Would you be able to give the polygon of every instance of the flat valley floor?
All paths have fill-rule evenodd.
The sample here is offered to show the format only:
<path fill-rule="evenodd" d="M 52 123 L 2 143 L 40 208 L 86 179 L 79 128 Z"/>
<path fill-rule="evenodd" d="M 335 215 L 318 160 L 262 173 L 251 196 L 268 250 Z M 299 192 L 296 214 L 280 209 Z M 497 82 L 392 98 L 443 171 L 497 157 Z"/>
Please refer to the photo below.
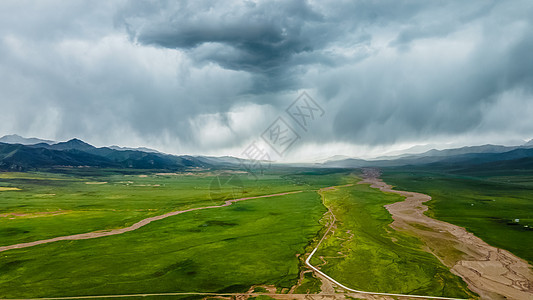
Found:
<path fill-rule="evenodd" d="M 533 295 L 531 260 L 517 244 L 504 239 L 498 244 L 462 224 L 442 218 L 438 190 L 422 193 L 397 191 L 366 169 L 364 175 L 353 170 L 305 169 L 287 169 L 274 171 L 257 178 L 233 170 L 172 173 L 164 172 L 131 172 L 126 174 L 111 170 L 64 170 L 57 172 L 0 173 L 0 298 L 11 299 L 80 297 L 155 298 L 229 298 L 324 299 L 363 298 L 367 299 L 436 298 L 531 299 Z M 532 205 L 526 196 L 533 188 L 527 184 L 504 192 L 498 185 L 501 195 L 491 194 L 491 198 L 512 196 L 515 201 L 506 203 L 506 210 L 526 212 Z M 531 231 L 501 222 L 487 229 L 502 235 L 531 243 Z M 501 210 L 486 207 L 478 222 L 500 218 Z M 383 177 L 389 183 L 390 178 L 407 181 L 405 175 L 385 173 Z M 465 200 L 457 195 L 454 206 L 461 206 Z M 529 222 L 528 215 L 519 215 L 520 222 Z"/>

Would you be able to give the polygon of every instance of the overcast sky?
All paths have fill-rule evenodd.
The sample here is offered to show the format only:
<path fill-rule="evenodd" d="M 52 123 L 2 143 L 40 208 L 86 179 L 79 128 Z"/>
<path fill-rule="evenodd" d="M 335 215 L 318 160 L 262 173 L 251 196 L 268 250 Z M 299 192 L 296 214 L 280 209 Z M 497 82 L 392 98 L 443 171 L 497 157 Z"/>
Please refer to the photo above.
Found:
<path fill-rule="evenodd" d="M 145 146 L 176 154 L 241 155 L 252 142 L 271 151 L 273 159 L 310 160 L 336 154 L 368 157 L 421 144 L 443 145 L 510 144 L 533 137 L 533 1 L 201 1 L 3 1 L 0 6 L 0 135 L 16 133 L 24 136 L 60 140 L 77 137 L 95 145 Z M 261 136 L 279 116 L 300 137 L 281 154 L 273 153 Z M 316 101 L 314 116 L 302 127 L 286 111 L 303 91 Z"/>

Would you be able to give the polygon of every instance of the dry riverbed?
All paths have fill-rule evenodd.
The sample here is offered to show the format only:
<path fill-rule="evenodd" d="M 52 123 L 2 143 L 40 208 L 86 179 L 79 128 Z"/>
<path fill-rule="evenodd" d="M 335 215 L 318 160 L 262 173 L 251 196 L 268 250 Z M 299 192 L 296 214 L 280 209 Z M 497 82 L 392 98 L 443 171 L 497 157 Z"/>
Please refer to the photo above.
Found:
<path fill-rule="evenodd" d="M 529 300 L 533 299 L 533 274 L 532 267 L 524 260 L 505 250 L 491 246 L 465 229 L 449 223 L 433 219 L 423 214 L 429 208 L 422 203 L 430 200 L 431 196 L 413 192 L 397 191 L 377 177 L 374 172 L 365 172 L 365 179 L 359 184 L 370 184 L 372 188 L 377 188 L 384 192 L 399 194 L 407 198 L 403 201 L 397 202 L 385 206 L 395 220 L 390 226 L 397 230 L 404 231 L 416 234 L 425 243 L 427 251 L 433 254 L 455 274 L 463 278 L 471 290 L 479 294 L 482 299 L 520 299 Z"/>

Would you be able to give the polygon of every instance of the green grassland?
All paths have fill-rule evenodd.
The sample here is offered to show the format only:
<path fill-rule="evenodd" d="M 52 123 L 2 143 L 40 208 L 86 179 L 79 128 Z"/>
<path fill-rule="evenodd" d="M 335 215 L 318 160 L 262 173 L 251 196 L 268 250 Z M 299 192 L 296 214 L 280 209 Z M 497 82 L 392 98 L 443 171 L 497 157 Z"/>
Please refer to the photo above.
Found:
<path fill-rule="evenodd" d="M 312 264 L 319 267 L 327 274 L 346 286 L 356 289 L 368 291 L 466 298 L 476 296 L 469 291 L 466 285 L 460 278 L 453 274 L 434 256 L 422 250 L 423 243 L 413 236 L 393 230 L 389 225 L 394 220 L 383 206 L 387 204 L 403 200 L 401 196 L 393 194 L 386 194 L 367 185 L 355 185 L 325 192 L 324 202 L 337 218 L 336 227 L 332 235 L 325 240 L 311 260 Z M 327 263 L 322 260 L 321 255 Z"/>
<path fill-rule="evenodd" d="M 128 175 L 110 173 L 97 170 L 83 170 L 83 176 L 52 173 L 0 173 L 0 187 L 15 187 L 22 190 L 10 191 L 0 191 L 0 217 L 0 237 L 0 246 L 33 241 L 53 237 L 128 226 L 142 219 L 172 211 L 224 203 L 225 199 L 317 188 L 339 179 L 340 175 L 323 176 L 319 173 L 306 175 L 307 181 L 302 181 L 300 176 L 277 172 L 262 176 L 260 180 L 240 174 L 229 174 L 237 177 L 239 181 L 238 186 L 224 185 L 219 191 L 213 192 L 212 185 L 219 173 L 197 173 L 186 175 L 158 175 L 151 173 Z"/>
<path fill-rule="evenodd" d="M 533 193 L 532 176 L 528 175 L 498 174 L 489 174 L 484 172 L 482 177 L 472 173 L 467 176 L 455 174 L 419 170 L 413 171 L 399 169 L 401 170 L 385 170 L 383 177 L 385 182 L 394 185 L 396 189 L 414 191 L 430 195 L 433 199 L 426 203 L 430 208 L 427 213 L 431 217 L 464 227 L 491 245 L 508 250 L 533 264 L 533 200 Z"/>
<path fill-rule="evenodd" d="M 326 192 L 325 205 L 317 192 L 320 188 L 351 183 L 357 180 L 345 170 L 273 169 L 259 179 L 239 174 L 239 189 L 232 185 L 213 193 L 213 181 L 221 179 L 220 172 L 207 171 L 187 172 L 177 175 L 164 175 L 148 171 L 122 173 L 111 170 L 85 169 L 64 172 L 0 173 L 0 187 L 15 187 L 21 189 L 0 191 L 0 246 L 63 235 L 128 226 L 147 217 L 177 210 L 221 204 L 227 199 L 302 190 L 302 193 L 242 201 L 226 207 L 193 211 L 153 222 L 137 230 L 118 235 L 94 239 L 57 242 L 26 248 L 0 252 L 0 298 L 60 297 L 65 296 L 179 292 L 244 292 L 254 285 L 274 285 L 279 292 L 286 292 L 297 283 L 304 266 L 302 255 L 311 251 L 324 232 L 326 206 L 334 211 L 338 220 L 336 233 L 326 240 L 312 260 L 313 265 L 322 265 L 319 256 L 328 256 L 326 265 L 321 266 L 323 271 L 347 286 L 370 291 L 462 297 L 473 296 L 461 279 L 453 275 L 433 256 L 423 251 L 421 242 L 413 236 L 397 232 L 388 226 L 393 221 L 383 205 L 402 200 L 400 196 L 380 192 L 365 185 L 357 185 Z M 315 293 L 320 290 L 320 281 L 310 273 L 305 273 L 300 286 L 294 292 Z"/>
<path fill-rule="evenodd" d="M 5 251 L 0 259 L 0 293 L 0 297 L 30 297 L 169 292 L 244 292 L 253 284 L 272 284 L 287 289 L 296 283 L 299 271 L 299 261 L 296 255 L 303 252 L 306 246 L 322 227 L 318 222 L 325 210 L 318 195 L 312 191 L 298 194 L 240 202 L 228 207 L 193 212 L 155 222 L 136 231 L 110 237 L 88 240 L 60 242 L 17 250 Z"/>
<path fill-rule="evenodd" d="M 324 228 L 319 221 L 326 210 L 316 190 L 322 187 L 343 183 L 345 174 L 325 171 L 307 172 L 290 172 L 275 171 L 256 180 L 243 176 L 243 197 L 299 190 L 303 193 L 267 198 L 248 200 L 225 207 L 196 211 L 154 222 L 135 231 L 98 239 L 58 242 L 32 247 L 7 251 L 0 254 L 0 297 L 13 298 L 172 292 L 245 292 L 251 285 L 264 284 L 274 285 L 281 289 L 287 289 L 296 284 L 303 264 L 297 255 L 307 252 L 311 242 Z M 110 174 L 89 176 L 42 173 L 1 173 L 0 186 L 19 187 L 21 191 L 3 191 L 0 200 L 1 214 L 26 213 L 32 216 L 0 217 L 0 239 L 3 245 L 61 235 L 100 229 L 125 226 L 148 216 L 195 206 L 206 206 L 222 203 L 226 196 L 219 193 L 220 199 L 209 197 L 209 186 L 215 175 L 210 173 L 178 176 L 149 174 L 139 175 Z M 40 215 L 36 213 L 59 210 L 67 212 L 63 214 Z M 86 184 L 86 182 L 108 182 L 105 184 Z"/>

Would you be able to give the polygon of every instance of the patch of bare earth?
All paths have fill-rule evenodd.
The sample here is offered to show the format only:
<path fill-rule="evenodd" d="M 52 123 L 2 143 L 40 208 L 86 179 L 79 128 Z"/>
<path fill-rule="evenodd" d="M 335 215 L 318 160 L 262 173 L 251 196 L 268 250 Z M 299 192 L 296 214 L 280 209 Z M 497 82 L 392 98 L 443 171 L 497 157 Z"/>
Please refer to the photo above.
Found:
<path fill-rule="evenodd" d="M 391 186 L 376 177 L 375 173 L 367 173 L 364 180 L 359 184 L 370 184 L 372 188 L 379 189 L 384 192 L 399 194 L 407 198 L 402 201 L 384 206 L 391 214 L 394 220 L 391 227 L 397 230 L 410 232 L 416 234 L 426 245 L 426 250 L 434 255 L 455 274 L 463 278 L 471 290 L 479 294 L 482 299 L 520 299 L 529 300 L 533 299 L 533 275 L 532 266 L 522 259 L 505 250 L 491 246 L 465 229 L 449 223 L 433 219 L 423 214 L 429 208 L 423 203 L 431 199 L 430 196 L 418 193 L 393 190 Z"/>
<path fill-rule="evenodd" d="M 39 212 L 21 213 L 15 212 L 0 214 L 0 217 L 6 217 L 12 219 L 15 217 L 26 218 L 33 218 L 47 216 L 54 216 L 67 213 L 71 211 L 69 211 L 57 210 L 59 211 L 45 212 Z"/>
<path fill-rule="evenodd" d="M 21 190 L 21 189 L 13 187 L 0 187 L 0 191 L 17 191 Z"/>

